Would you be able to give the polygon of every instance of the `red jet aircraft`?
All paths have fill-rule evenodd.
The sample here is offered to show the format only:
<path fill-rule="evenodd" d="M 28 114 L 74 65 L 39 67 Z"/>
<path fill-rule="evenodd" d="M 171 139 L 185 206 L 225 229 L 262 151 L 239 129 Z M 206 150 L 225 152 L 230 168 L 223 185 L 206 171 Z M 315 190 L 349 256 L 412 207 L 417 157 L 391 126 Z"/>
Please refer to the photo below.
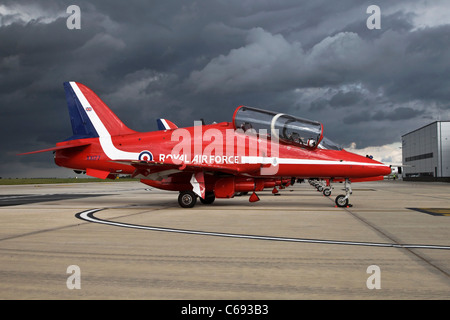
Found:
<path fill-rule="evenodd" d="M 274 188 L 288 184 L 296 179 L 310 179 L 326 181 L 326 190 L 331 191 L 330 182 L 344 181 L 346 194 L 337 196 L 335 201 L 337 206 L 343 207 L 348 205 L 351 192 L 350 182 L 379 180 L 392 172 L 390 167 L 372 159 L 351 153 L 337 147 L 323 136 L 323 127 L 321 123 L 279 113 L 241 106 L 235 110 L 232 121 L 205 125 L 197 123 L 192 127 L 180 128 L 166 119 L 157 119 L 159 130 L 152 132 L 138 132 L 128 128 L 91 89 L 78 82 L 65 82 L 64 86 L 73 132 L 73 136 L 51 148 L 25 153 L 29 154 L 53 150 L 56 165 L 72 169 L 76 172 L 103 179 L 109 178 L 113 179 L 120 174 L 130 174 L 146 185 L 165 190 L 179 191 L 178 202 L 182 208 L 194 207 L 198 196 L 202 203 L 210 204 L 217 198 L 232 198 L 238 193 L 252 192 L 249 202 L 260 200 L 255 192 L 268 188 Z"/>

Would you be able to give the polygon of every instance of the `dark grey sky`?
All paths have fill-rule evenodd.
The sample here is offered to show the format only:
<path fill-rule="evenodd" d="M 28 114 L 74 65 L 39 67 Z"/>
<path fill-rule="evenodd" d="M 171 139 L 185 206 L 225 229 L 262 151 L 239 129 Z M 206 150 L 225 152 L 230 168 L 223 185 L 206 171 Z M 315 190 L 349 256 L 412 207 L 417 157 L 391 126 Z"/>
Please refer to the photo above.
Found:
<path fill-rule="evenodd" d="M 0 177 L 73 176 L 71 170 L 56 168 L 51 153 L 17 157 L 16 153 L 50 147 L 72 135 L 62 83 L 71 80 L 80 82 L 93 89 L 129 127 L 139 131 L 157 130 L 155 118 L 164 117 L 181 126 L 193 126 L 193 121 L 203 118 L 207 121 L 230 121 L 235 108 L 241 104 L 288 113 L 323 122 L 326 136 L 340 144 L 361 149 L 375 147 L 386 153 L 383 160 L 394 160 L 390 152 L 398 147 L 401 135 L 435 120 L 450 120 L 450 5 L 447 0 L 363 1 L 358 0 L 318 1 L 207 0 L 203 1 L 62 1 L 1 1 L 0 6 L 0 106 L 1 134 Z M 77 4 L 81 10 L 81 30 L 69 30 L 66 26 L 67 6 Z M 369 30 L 366 25 L 368 5 L 378 5 L 381 10 L 381 30 Z"/>

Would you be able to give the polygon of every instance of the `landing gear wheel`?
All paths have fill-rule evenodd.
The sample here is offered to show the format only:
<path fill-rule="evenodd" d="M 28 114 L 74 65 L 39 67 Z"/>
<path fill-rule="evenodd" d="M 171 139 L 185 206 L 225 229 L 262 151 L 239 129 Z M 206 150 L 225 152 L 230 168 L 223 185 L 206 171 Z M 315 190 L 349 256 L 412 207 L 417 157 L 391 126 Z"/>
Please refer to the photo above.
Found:
<path fill-rule="evenodd" d="M 196 194 L 192 191 L 181 191 L 179 195 L 178 200 L 179 205 L 183 208 L 191 208 L 195 206 L 197 198 Z"/>
<path fill-rule="evenodd" d="M 201 203 L 206 204 L 212 204 L 215 200 L 215 196 L 214 192 L 207 192 L 205 195 L 205 199 L 204 199 L 200 197 L 199 198 L 201 202 Z"/>
<path fill-rule="evenodd" d="M 325 188 L 323 191 L 323 195 L 328 197 L 329 196 L 331 195 L 331 189 L 329 188 Z"/>
<path fill-rule="evenodd" d="M 338 195 L 335 200 L 336 205 L 339 207 L 347 207 L 348 205 L 349 200 L 348 199 L 345 195 Z"/>
<path fill-rule="evenodd" d="M 323 191 L 323 187 L 319 185 L 317 188 L 318 191 L 321 192 Z"/>

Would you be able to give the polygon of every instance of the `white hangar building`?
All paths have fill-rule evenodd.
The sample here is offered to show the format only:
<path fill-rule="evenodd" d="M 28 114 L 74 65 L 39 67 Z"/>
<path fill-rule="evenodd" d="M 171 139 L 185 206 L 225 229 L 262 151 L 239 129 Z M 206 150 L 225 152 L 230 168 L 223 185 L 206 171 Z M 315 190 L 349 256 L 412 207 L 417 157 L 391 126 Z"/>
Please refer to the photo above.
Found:
<path fill-rule="evenodd" d="M 450 182 L 450 121 L 436 121 L 402 136 L 403 179 L 406 180 L 445 181 Z"/>

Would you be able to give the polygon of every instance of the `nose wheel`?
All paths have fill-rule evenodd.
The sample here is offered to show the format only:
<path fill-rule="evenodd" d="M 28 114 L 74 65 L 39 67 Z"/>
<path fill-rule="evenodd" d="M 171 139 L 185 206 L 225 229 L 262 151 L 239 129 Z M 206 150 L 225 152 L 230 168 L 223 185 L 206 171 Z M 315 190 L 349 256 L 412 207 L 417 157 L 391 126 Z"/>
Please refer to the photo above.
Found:
<path fill-rule="evenodd" d="M 347 206 L 349 202 L 348 197 L 347 199 L 346 195 L 338 195 L 335 200 L 336 205 L 339 207 L 347 207 Z"/>
<path fill-rule="evenodd" d="M 345 188 L 346 194 L 344 195 L 338 195 L 335 200 L 336 205 L 339 207 L 346 207 L 353 206 L 349 204 L 349 198 L 352 193 L 351 184 L 350 180 L 348 178 L 346 179 L 345 180 Z"/>

